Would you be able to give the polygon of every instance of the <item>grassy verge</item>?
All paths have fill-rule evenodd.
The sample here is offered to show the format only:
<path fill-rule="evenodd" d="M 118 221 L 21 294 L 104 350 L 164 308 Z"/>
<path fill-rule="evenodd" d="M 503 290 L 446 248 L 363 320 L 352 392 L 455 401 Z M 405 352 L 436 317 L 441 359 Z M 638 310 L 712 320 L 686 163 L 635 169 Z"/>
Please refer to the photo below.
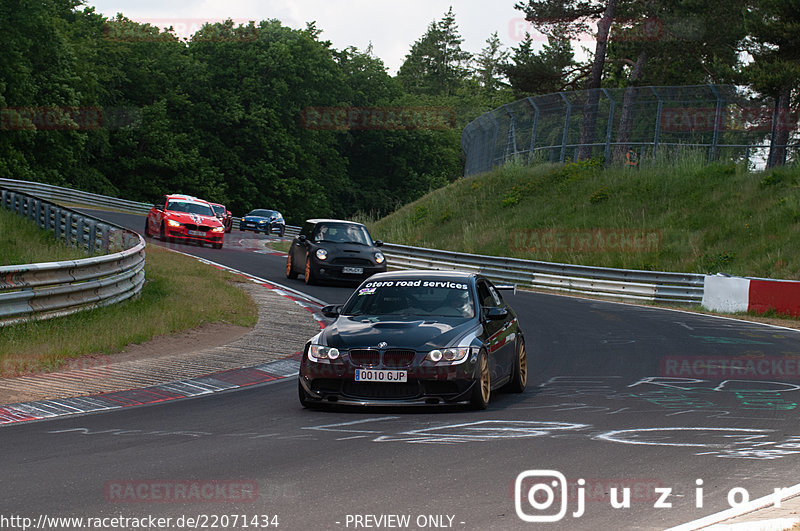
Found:
<path fill-rule="evenodd" d="M 88 257 L 86 253 L 79 249 L 66 245 L 61 241 L 56 241 L 52 232 L 41 230 L 37 225 L 13 212 L 0 208 L 0 265 L 9 265 L 79 259 Z"/>
<path fill-rule="evenodd" d="M 87 355 L 103 355 L 118 352 L 130 343 L 142 343 L 156 336 L 183 331 L 208 323 L 223 323 L 251 327 L 257 322 L 257 307 L 247 293 L 236 287 L 236 283 L 243 282 L 239 277 L 200 263 L 192 258 L 165 250 L 156 246 L 147 246 L 146 283 L 139 299 L 50 320 L 25 323 L 0 329 L 0 376 L 10 376 L 22 373 L 54 370 L 65 365 L 69 360 Z"/>
<path fill-rule="evenodd" d="M 754 174 L 732 163 L 709 164 L 688 158 L 677 163 L 638 168 L 605 168 L 593 162 L 525 166 L 513 163 L 486 174 L 465 178 L 433 192 L 382 219 L 369 223 L 373 237 L 395 243 L 490 255 L 621 268 L 702 273 L 722 272 L 735 275 L 795 279 L 800 276 L 800 253 L 795 252 L 800 238 L 800 167 L 790 167 Z M 619 235 L 641 235 L 640 245 L 618 244 Z"/>
<path fill-rule="evenodd" d="M 275 241 L 267 243 L 273 250 L 285 253 L 287 253 L 291 246 L 291 242 L 283 241 Z"/>

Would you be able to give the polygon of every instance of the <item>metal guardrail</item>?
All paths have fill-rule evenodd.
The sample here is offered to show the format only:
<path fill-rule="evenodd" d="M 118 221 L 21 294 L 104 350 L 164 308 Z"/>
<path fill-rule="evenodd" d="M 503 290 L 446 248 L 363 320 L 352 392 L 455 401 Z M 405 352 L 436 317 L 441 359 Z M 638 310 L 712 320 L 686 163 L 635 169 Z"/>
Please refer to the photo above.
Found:
<path fill-rule="evenodd" d="M 391 244 L 386 243 L 383 248 L 389 260 L 390 266 L 403 269 L 413 268 L 445 270 L 465 270 L 479 272 L 494 280 L 554 291 L 599 295 L 628 300 L 653 301 L 672 303 L 698 304 L 702 301 L 705 275 L 618 269 L 564 264 L 462 253 Z"/>
<path fill-rule="evenodd" d="M 619 269 L 563 264 L 435 250 L 387 243 L 383 247 L 392 267 L 405 268 L 470 270 L 480 272 L 492 279 L 545 290 L 611 297 L 624 300 L 698 304 L 702 301 L 704 286 L 704 275 Z M 145 213 L 152 205 L 114 198 L 38 183 L 0 179 L 0 187 L 6 183 L 17 189 L 36 190 L 40 187 L 55 201 L 108 207 L 136 213 Z M 300 227 L 287 226 L 285 236 L 292 238 L 298 234 Z M 234 218 L 236 229 L 241 218 Z"/>
<path fill-rule="evenodd" d="M 56 238 L 91 252 L 104 251 L 112 254 L 76 260 L 20 265 L 0 266 L 0 327 L 25 321 L 45 319 L 119 302 L 139 295 L 144 284 L 145 242 L 137 233 L 60 206 L 28 193 L 0 188 L 0 207 L 10 210 L 33 221 L 42 228 L 53 231 Z"/>

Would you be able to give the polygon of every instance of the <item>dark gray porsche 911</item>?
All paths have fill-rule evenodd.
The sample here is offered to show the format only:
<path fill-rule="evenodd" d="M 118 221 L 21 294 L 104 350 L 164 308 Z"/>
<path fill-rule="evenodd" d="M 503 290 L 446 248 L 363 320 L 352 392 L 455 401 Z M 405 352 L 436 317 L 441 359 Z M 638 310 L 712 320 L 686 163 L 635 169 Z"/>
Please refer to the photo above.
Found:
<path fill-rule="evenodd" d="M 467 404 L 476 409 L 487 408 L 492 391 L 504 386 L 515 393 L 525 391 L 527 376 L 527 361 L 524 338 L 515 313 L 503 300 L 498 290 L 512 287 L 497 287 L 478 273 L 412 270 L 375 274 L 361 284 L 344 305 L 323 307 L 323 314 L 336 320 L 310 340 L 304 348 L 299 377 L 299 400 L 305 408 L 325 404 L 367 405 Z"/>

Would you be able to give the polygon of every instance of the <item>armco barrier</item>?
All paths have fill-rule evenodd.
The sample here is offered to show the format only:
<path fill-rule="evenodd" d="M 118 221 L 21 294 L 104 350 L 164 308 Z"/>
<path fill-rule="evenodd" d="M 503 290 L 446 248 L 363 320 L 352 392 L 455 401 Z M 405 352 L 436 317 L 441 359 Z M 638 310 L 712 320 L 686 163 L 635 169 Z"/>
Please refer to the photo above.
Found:
<path fill-rule="evenodd" d="M 138 295 L 144 283 L 145 242 L 137 233 L 77 212 L 24 192 L 0 188 L 0 206 L 28 218 L 44 229 L 53 231 L 56 238 L 91 252 L 105 251 L 110 254 L 77 260 L 32 264 L 0 266 L 0 327 L 32 319 L 45 319 L 122 301 Z"/>
<path fill-rule="evenodd" d="M 607 296 L 622 299 L 632 300 L 698 304 L 703 298 L 704 275 L 617 269 L 563 264 L 510 258 L 487 256 L 389 244 L 383 246 L 391 266 L 399 268 L 409 268 L 467 270 L 479 272 L 494 280 L 549 290 Z"/>

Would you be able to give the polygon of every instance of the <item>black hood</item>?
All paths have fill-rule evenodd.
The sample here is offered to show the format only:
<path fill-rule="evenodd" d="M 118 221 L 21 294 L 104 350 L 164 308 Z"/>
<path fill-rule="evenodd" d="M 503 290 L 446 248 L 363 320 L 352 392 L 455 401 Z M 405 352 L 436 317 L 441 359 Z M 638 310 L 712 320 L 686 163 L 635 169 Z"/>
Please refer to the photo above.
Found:
<path fill-rule="evenodd" d="M 478 326 L 477 319 L 449 318 L 436 317 L 436 320 L 410 317 L 406 318 L 353 316 L 340 316 L 333 324 L 325 328 L 322 334 L 323 343 L 328 346 L 343 349 L 375 347 L 381 342 L 387 343 L 387 348 L 405 348 L 422 351 L 449 346 L 457 346 L 453 343 Z"/>

